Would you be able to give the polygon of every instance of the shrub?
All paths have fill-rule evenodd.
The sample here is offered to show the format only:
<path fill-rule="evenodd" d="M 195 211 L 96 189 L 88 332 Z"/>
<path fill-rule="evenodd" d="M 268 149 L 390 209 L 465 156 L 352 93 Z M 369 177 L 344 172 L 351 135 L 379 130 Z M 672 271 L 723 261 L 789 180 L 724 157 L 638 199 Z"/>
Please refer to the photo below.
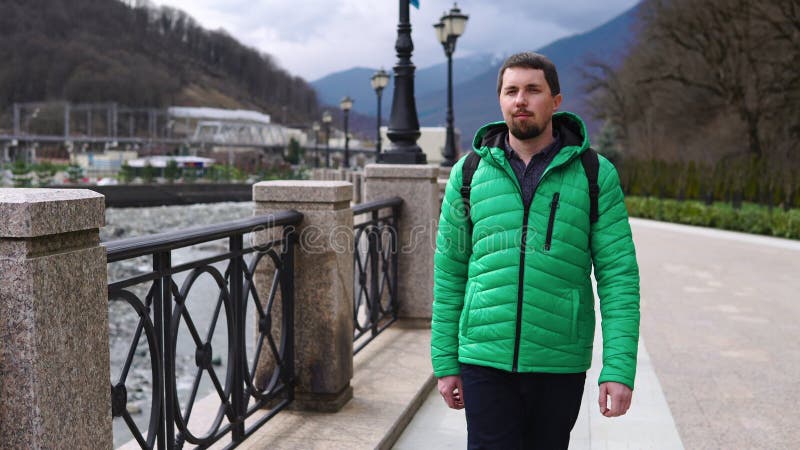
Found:
<path fill-rule="evenodd" d="M 709 206 L 697 201 L 690 201 L 662 200 L 651 197 L 646 198 L 631 196 L 626 198 L 626 204 L 630 216 L 648 219 L 715 228 L 794 239 L 800 239 L 800 209 L 784 210 L 780 208 L 773 208 L 745 202 L 740 209 L 735 209 L 728 204 L 717 203 Z"/>

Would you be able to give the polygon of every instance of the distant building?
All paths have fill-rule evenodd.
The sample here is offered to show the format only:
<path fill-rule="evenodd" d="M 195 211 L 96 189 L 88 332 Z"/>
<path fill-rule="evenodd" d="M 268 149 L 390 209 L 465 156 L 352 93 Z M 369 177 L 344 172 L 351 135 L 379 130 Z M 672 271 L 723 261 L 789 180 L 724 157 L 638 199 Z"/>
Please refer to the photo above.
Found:
<path fill-rule="evenodd" d="M 421 135 L 417 142 L 421 149 L 426 154 L 427 162 L 433 164 L 439 164 L 444 159 L 442 155 L 446 140 L 446 127 L 420 127 Z M 387 136 L 387 127 L 380 128 L 382 140 L 382 151 L 386 151 L 390 147 L 391 143 Z M 460 131 L 455 129 L 456 161 L 464 151 L 460 149 Z"/>
<path fill-rule="evenodd" d="M 200 177 L 204 176 L 209 168 L 215 164 L 215 160 L 211 158 L 207 158 L 192 156 L 151 156 L 129 161 L 128 164 L 133 170 L 135 176 L 142 176 L 144 167 L 148 165 L 154 168 L 156 177 L 164 177 L 164 171 L 171 159 L 177 163 L 177 167 L 185 174 L 189 170 L 193 170 L 195 176 Z"/>
<path fill-rule="evenodd" d="M 171 107 L 167 110 L 171 123 L 171 132 L 173 136 L 183 136 L 195 141 L 206 142 L 214 145 L 214 150 L 223 152 L 239 149 L 246 149 L 248 145 L 254 147 L 285 147 L 287 140 L 287 128 L 281 125 L 273 124 L 269 115 L 250 110 L 236 110 L 202 107 Z M 236 144 L 240 147 L 226 147 L 225 144 Z"/>
<path fill-rule="evenodd" d="M 83 168 L 85 176 L 91 178 L 114 177 L 125 162 L 134 160 L 138 157 L 138 153 L 134 151 L 112 150 L 107 150 L 101 153 L 93 152 L 78 153 L 74 155 L 74 162 L 78 165 Z"/>

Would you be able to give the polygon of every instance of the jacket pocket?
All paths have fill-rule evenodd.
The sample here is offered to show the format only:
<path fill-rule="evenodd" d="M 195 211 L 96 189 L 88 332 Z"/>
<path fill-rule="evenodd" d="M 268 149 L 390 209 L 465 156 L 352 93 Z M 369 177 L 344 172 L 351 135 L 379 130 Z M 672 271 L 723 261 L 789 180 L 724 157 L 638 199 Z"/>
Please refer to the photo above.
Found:
<path fill-rule="evenodd" d="M 552 239 L 556 210 L 558 209 L 558 205 L 560 193 L 556 192 L 553 196 L 550 206 L 550 213 L 548 223 L 544 248 L 545 251 L 549 251 L 551 247 Z"/>
<path fill-rule="evenodd" d="M 573 289 L 571 297 L 572 303 L 572 315 L 570 335 L 570 342 L 573 343 L 577 342 L 578 338 L 578 317 L 580 305 L 580 289 Z"/>
<path fill-rule="evenodd" d="M 464 305 L 462 312 L 461 329 L 460 334 L 465 337 L 468 329 L 470 313 L 470 308 L 472 301 L 476 288 L 474 282 L 469 283 L 469 287 L 465 296 Z"/>

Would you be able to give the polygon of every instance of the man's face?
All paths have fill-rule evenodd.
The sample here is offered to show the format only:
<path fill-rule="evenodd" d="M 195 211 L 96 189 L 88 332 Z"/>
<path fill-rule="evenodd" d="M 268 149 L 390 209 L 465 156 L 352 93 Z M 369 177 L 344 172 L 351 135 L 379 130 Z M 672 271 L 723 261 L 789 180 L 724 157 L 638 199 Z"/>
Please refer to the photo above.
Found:
<path fill-rule="evenodd" d="M 537 137 L 543 132 L 550 129 L 552 114 L 559 107 L 562 98 L 560 94 L 553 96 L 544 76 L 543 70 L 520 67 L 510 67 L 503 72 L 499 101 L 503 116 L 511 134 L 517 139 L 525 140 Z"/>

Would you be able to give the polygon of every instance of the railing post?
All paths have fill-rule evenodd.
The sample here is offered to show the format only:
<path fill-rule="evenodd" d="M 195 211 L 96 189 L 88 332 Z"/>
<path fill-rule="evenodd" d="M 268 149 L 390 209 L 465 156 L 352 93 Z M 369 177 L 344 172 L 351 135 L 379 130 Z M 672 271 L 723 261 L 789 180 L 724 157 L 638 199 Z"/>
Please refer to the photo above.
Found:
<path fill-rule="evenodd" d="M 168 309 L 171 314 L 171 308 L 164 308 L 163 293 L 163 278 L 158 278 L 155 282 L 152 307 L 154 319 L 153 323 L 155 331 L 155 339 L 159 354 L 162 358 L 161 363 L 161 371 L 158 379 L 153 380 L 153 384 L 160 384 L 160 393 L 165 393 L 167 388 L 167 383 L 165 375 L 166 371 L 166 342 L 169 342 L 169 335 L 165 330 L 171 328 L 164 322 L 164 311 Z M 171 448 L 174 444 L 174 429 L 172 429 L 172 421 L 166 419 L 167 415 L 167 401 L 172 405 L 172 397 L 166 397 L 162 399 L 161 419 L 159 422 L 157 433 L 157 445 L 159 449 Z M 162 260 L 161 254 L 156 254 L 153 258 L 153 268 L 154 272 L 160 272 L 165 263 Z M 167 432 L 172 437 L 167 448 Z"/>
<path fill-rule="evenodd" d="M 229 286 L 234 319 L 234 330 L 233 381 L 231 388 L 231 403 L 232 413 L 230 418 L 232 426 L 232 442 L 242 442 L 245 437 L 244 419 L 247 408 L 247 400 L 244 394 L 244 358 L 246 354 L 245 337 L 245 327 L 246 301 L 243 290 L 244 279 L 243 274 L 244 265 L 242 256 L 235 256 L 230 262 Z M 242 252 L 243 244 L 243 238 L 241 234 L 229 237 L 229 248 L 232 253 Z"/>
<path fill-rule="evenodd" d="M 399 229 L 400 217 L 402 206 L 396 206 L 391 209 L 393 209 L 392 226 L 395 231 L 392 235 L 390 244 L 392 248 L 390 251 L 392 256 L 391 269 L 392 272 L 391 279 L 396 281 L 392 284 L 391 298 L 393 299 L 393 303 L 392 307 L 395 312 L 399 310 L 398 298 L 399 272 L 398 265 L 399 267 Z"/>
<path fill-rule="evenodd" d="M 439 167 L 425 165 L 371 164 L 365 167 L 365 184 L 364 201 L 368 202 L 383 198 L 397 196 L 403 198 L 398 226 L 398 268 L 397 288 L 399 308 L 398 318 L 417 320 L 419 326 L 429 326 L 431 316 L 433 276 L 433 260 L 439 211 L 437 176 Z"/>
<path fill-rule="evenodd" d="M 380 277 L 379 268 L 378 243 L 380 237 L 378 227 L 378 221 L 379 215 L 377 210 L 372 213 L 372 219 L 376 224 L 369 229 L 368 238 L 369 275 L 370 284 L 369 289 L 370 313 L 371 330 L 372 336 L 378 335 L 378 321 L 380 310 L 379 285 Z"/>
<path fill-rule="evenodd" d="M 27 189 L 0 189 L 0 444 L 4 448 L 109 448 L 113 446 L 109 362 L 107 276 L 105 249 L 99 245 L 99 229 L 104 223 L 104 196 L 87 190 Z"/>
<path fill-rule="evenodd" d="M 156 328 L 160 340 L 159 344 L 163 360 L 162 364 L 163 370 L 162 378 L 164 397 L 164 419 L 163 423 L 164 431 L 165 448 L 169 449 L 178 448 L 175 433 L 174 418 L 176 413 L 174 400 L 175 396 L 174 384 L 175 376 L 175 358 L 171 343 L 173 338 L 171 334 L 172 324 L 172 312 L 173 306 L 172 302 L 171 277 L 168 273 L 171 263 L 171 252 L 160 252 L 153 255 L 154 271 L 160 274 L 155 294 L 156 304 L 161 304 L 161 328 Z"/>
<path fill-rule="evenodd" d="M 353 396 L 350 383 L 353 373 L 353 296 L 354 286 L 353 263 L 353 215 L 350 207 L 353 191 L 351 183 L 336 181 L 315 181 L 292 180 L 263 182 L 254 185 L 255 213 L 259 215 L 293 208 L 305 215 L 303 221 L 297 228 L 299 240 L 294 258 L 294 295 L 295 305 L 294 328 L 295 394 L 293 408 L 318 411 L 337 411 Z M 268 298 L 265 280 L 272 279 L 261 264 L 257 273 L 259 298 Z M 257 244 L 280 237 L 266 232 L 256 235 Z"/>

